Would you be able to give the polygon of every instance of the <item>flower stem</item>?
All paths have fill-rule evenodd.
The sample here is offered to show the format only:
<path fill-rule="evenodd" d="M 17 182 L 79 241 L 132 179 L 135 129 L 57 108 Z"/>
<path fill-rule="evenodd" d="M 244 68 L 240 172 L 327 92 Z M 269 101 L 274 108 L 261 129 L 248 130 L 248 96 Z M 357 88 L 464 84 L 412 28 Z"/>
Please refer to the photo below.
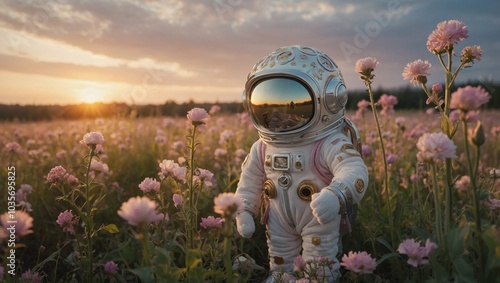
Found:
<path fill-rule="evenodd" d="M 85 217 L 82 218 L 85 222 L 85 232 L 87 240 L 87 249 L 88 267 L 87 273 L 86 282 L 92 282 L 93 266 L 93 241 L 92 243 L 93 229 L 92 208 L 90 202 L 90 174 L 91 162 L 93 158 L 95 151 L 95 147 L 92 147 L 89 156 L 89 161 L 87 166 L 85 186 Z"/>
<path fill-rule="evenodd" d="M 193 246 L 193 231 L 196 226 L 196 218 L 197 218 L 194 198 L 196 193 L 194 192 L 195 188 L 193 179 L 194 173 L 194 161 L 196 142 L 196 132 L 197 126 L 193 124 L 192 132 L 190 136 L 190 143 L 189 150 L 190 148 L 189 157 L 189 168 L 188 175 L 189 197 L 188 220 L 189 226 L 186 232 L 188 237 L 188 244 L 187 246 L 190 250 Z"/>
<path fill-rule="evenodd" d="M 151 256 L 150 246 L 149 239 L 149 234 L 147 225 L 144 225 L 141 230 L 143 253 L 143 266 L 151 266 L 151 260 L 150 262 Z"/>
<path fill-rule="evenodd" d="M 381 150 L 382 150 L 384 169 L 384 190 L 387 196 L 387 203 L 389 215 L 389 222 L 391 230 L 391 238 L 394 243 L 393 232 L 394 234 L 394 228 L 392 212 L 391 197 L 388 181 L 388 167 L 386 157 L 384 142 L 377 113 L 370 81 L 365 81 L 368 91 L 372 109 L 373 115 L 376 123 L 378 135 L 380 140 Z"/>
<path fill-rule="evenodd" d="M 439 244 L 443 244 L 444 242 L 443 230 L 442 217 L 441 205 L 439 199 L 439 188 L 437 174 L 437 168 L 435 163 L 431 163 L 432 187 L 433 186 L 434 195 L 435 211 L 436 211 L 435 216 L 436 232 L 439 243 Z"/>
<path fill-rule="evenodd" d="M 471 159 L 468 138 L 468 130 L 467 123 L 464 119 L 462 121 L 464 136 L 465 150 L 468 166 L 469 176 L 471 181 L 472 189 L 473 212 L 475 220 L 475 228 L 479 245 L 478 246 L 479 267 L 480 269 L 479 275 L 479 279 L 481 279 L 484 273 L 483 246 L 482 228 L 480 212 L 479 205 L 479 190 L 477 186 L 476 180 L 478 163 L 480 150 L 478 145 L 477 150 L 476 162 L 474 164 Z M 481 280 L 478 281 L 482 282 Z"/>
<path fill-rule="evenodd" d="M 444 110 L 441 114 L 441 122 L 444 132 L 451 140 L 452 136 L 452 131 L 449 119 L 450 108 L 449 106 L 451 93 L 451 88 L 454 82 L 454 78 L 458 74 L 458 69 L 455 75 L 452 75 L 452 59 L 453 51 L 449 49 L 448 54 L 448 58 L 447 66 L 444 68 L 446 73 L 445 78 L 445 97 Z M 445 219 L 444 217 L 445 224 L 444 229 L 447 234 L 451 228 L 452 216 L 452 205 L 453 201 L 452 194 L 452 185 L 453 181 L 452 174 L 452 166 L 450 158 L 446 158 L 445 163 L 446 180 L 445 201 Z"/>
<path fill-rule="evenodd" d="M 233 234 L 233 225 L 231 217 L 229 216 L 230 217 L 225 217 L 224 226 L 224 263 L 226 274 L 226 282 L 233 282 L 232 264 L 231 257 L 232 240 Z"/>

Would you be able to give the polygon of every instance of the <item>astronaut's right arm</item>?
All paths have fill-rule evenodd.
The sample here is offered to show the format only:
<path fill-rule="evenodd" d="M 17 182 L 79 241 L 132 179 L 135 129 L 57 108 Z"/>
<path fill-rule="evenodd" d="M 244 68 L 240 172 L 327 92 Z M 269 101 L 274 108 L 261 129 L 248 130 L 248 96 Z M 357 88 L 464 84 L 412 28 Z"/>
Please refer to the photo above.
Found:
<path fill-rule="evenodd" d="M 255 230 L 254 218 L 259 214 L 261 199 L 262 188 L 265 181 L 265 174 L 263 160 L 263 155 L 264 145 L 262 144 L 262 140 L 259 140 L 254 143 L 250 151 L 242 165 L 242 171 L 236 192 L 243 200 L 244 204 L 244 211 L 236 217 L 238 231 L 240 235 L 247 238 L 251 236 Z"/>

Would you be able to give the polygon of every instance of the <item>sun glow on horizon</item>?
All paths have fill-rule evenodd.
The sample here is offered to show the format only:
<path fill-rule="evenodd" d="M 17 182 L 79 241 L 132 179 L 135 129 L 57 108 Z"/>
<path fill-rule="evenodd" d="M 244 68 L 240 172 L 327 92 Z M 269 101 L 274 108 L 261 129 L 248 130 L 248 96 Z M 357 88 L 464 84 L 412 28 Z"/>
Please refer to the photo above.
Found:
<path fill-rule="evenodd" d="M 80 101 L 85 103 L 90 104 L 98 102 L 102 102 L 104 97 L 104 93 L 101 89 L 94 87 L 88 87 L 83 89 L 78 92 Z"/>

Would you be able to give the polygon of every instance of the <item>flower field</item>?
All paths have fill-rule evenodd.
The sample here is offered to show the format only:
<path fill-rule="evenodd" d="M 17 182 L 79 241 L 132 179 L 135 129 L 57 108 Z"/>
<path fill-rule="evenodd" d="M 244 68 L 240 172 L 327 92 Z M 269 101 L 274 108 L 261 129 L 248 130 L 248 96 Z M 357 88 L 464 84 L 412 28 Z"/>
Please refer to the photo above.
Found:
<path fill-rule="evenodd" d="M 193 108 L 183 117 L 138 118 L 118 116 L 112 119 L 39 122 L 34 123 L 4 122 L 0 133 L 1 187 L 0 208 L 1 278 L 9 282 L 261 282 L 269 277 L 265 227 L 258 225 L 252 239 L 241 238 L 236 231 L 235 217 L 242 211 L 243 200 L 235 193 L 244 159 L 259 136 L 246 113 L 230 114 L 220 112 L 216 104 L 211 109 Z M 363 159 L 369 170 L 368 190 L 359 204 L 351 232 L 343 236 L 341 252 L 334 258 L 320 257 L 306 261 L 299 254 L 295 257 L 293 274 L 279 274 L 278 282 L 323 282 L 335 263 L 340 263 L 341 282 L 500 282 L 500 111 L 480 109 L 494 96 L 481 87 L 469 86 L 450 92 L 459 72 L 481 58 L 482 52 L 480 46 L 467 46 L 462 50 L 458 67 L 451 68 L 455 45 L 467 37 L 467 28 L 460 22 L 452 20 L 440 23 L 427 42 L 428 50 L 438 57 L 445 72 L 444 85 L 426 86 L 430 62 L 419 59 L 408 64 L 401 75 L 426 93 L 429 107 L 425 112 L 396 112 L 397 98 L 386 93 L 375 102 L 371 87 L 379 62 L 373 57 L 360 58 L 355 67 L 368 91 L 366 99 L 358 103 L 357 112 L 345 114 L 356 124 L 361 136 Z"/>
<path fill-rule="evenodd" d="M 4 123 L 0 141 L 2 145 L 2 180 L 7 180 L 10 172 L 15 172 L 15 195 L 17 224 L 15 242 L 15 277 L 8 274 L 10 249 L 6 218 L 2 215 L 4 278 L 27 278 L 35 282 L 42 277 L 44 282 L 95 281 L 129 282 L 158 280 L 219 282 L 225 278 L 223 216 L 214 212 L 214 198 L 224 192 L 234 192 L 243 159 L 258 136 L 245 113 L 231 116 L 215 112 L 205 124 L 196 127 L 195 143 L 191 141 L 194 126 L 184 118 L 126 119 L 40 122 L 36 123 Z M 446 241 L 438 246 L 428 259 L 409 257 L 398 249 L 399 244 L 408 239 L 437 242 L 434 223 L 436 217 L 429 168 L 417 161 L 417 141 L 424 133 L 439 131 L 439 113 L 397 112 L 383 116 L 381 122 L 387 153 L 390 194 L 383 191 L 383 164 L 373 118 L 362 111 L 351 115 L 363 137 L 364 159 L 370 171 L 369 191 L 360 204 L 353 232 L 345 236 L 343 253 L 365 251 L 377 260 L 377 268 L 368 277 L 392 282 L 437 277 L 435 273 L 450 270 L 460 276 L 472 276 L 477 270 L 477 257 L 473 244 L 471 186 L 458 177 L 466 175 L 462 138 L 456 138 L 458 157 L 453 163 L 457 176 L 452 191 L 452 211 L 453 227 L 446 236 Z M 489 272 L 498 271 L 500 236 L 498 228 L 500 211 L 500 180 L 491 175 L 500 158 L 498 112 L 482 112 L 477 116 L 483 123 L 485 138 L 479 157 L 478 177 L 480 181 L 480 211 L 484 232 Z M 263 227 L 259 227 L 253 239 L 244 239 L 232 234 L 230 253 L 232 268 L 239 281 L 257 282 L 266 277 L 267 254 Z M 191 161 L 195 170 L 193 178 L 197 217 L 195 222 L 187 223 L 186 194 L 190 189 L 186 179 Z M 9 211 L 7 183 L 2 188 L 1 207 L 7 216 Z M 86 145 L 84 135 L 92 132 L 101 132 L 104 141 L 98 140 Z M 127 205 L 138 197 L 148 197 L 149 202 Z M 445 195 L 443 180 L 439 178 L 439 196 Z M 19 220 L 20 211 L 25 211 L 30 219 Z M 190 162 L 190 147 L 194 147 L 194 156 Z M 141 211 L 149 211 L 148 215 L 137 215 Z M 392 205 L 389 210 L 387 197 Z M 91 239 L 92 251 L 88 248 Z M 463 265 L 469 269 L 458 269 Z"/>

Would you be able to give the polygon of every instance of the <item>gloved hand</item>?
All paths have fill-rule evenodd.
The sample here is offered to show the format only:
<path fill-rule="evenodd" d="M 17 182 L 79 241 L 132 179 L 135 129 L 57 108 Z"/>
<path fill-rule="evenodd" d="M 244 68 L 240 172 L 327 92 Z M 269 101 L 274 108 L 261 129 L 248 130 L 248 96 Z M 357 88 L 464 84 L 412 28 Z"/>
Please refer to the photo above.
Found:
<path fill-rule="evenodd" d="M 339 213 L 340 209 L 340 204 L 338 196 L 332 191 L 328 189 L 324 188 L 318 193 L 312 194 L 312 200 L 310 204 L 311 209 L 313 214 L 320 224 L 326 224 L 332 221 L 337 217 L 340 217 Z"/>
<path fill-rule="evenodd" d="M 255 230 L 255 224 L 254 220 L 252 216 L 249 212 L 245 211 L 242 212 L 236 216 L 237 230 L 240 235 L 245 238 L 250 238 L 253 234 Z"/>

